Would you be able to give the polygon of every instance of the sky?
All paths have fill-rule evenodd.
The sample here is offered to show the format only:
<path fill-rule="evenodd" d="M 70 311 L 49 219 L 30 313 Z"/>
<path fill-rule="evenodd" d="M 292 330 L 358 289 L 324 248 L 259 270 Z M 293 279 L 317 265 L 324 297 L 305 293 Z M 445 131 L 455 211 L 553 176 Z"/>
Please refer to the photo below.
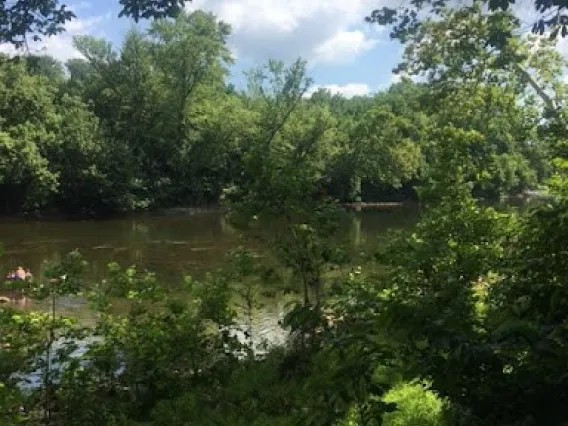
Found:
<path fill-rule="evenodd" d="M 242 88 L 244 81 L 243 72 L 264 63 L 270 59 L 278 59 L 290 63 L 299 57 L 308 61 L 309 72 L 314 81 L 312 91 L 324 87 L 335 93 L 340 93 L 348 97 L 373 93 L 386 88 L 398 78 L 391 71 L 401 61 L 403 49 L 399 42 L 390 40 L 387 28 L 367 23 L 363 20 L 372 10 L 392 3 L 396 0 L 195 0 L 187 3 L 187 10 L 192 11 L 198 9 L 213 13 L 220 19 L 230 24 L 233 30 L 228 43 L 237 61 L 231 70 L 230 81 Z M 107 39 L 118 49 L 125 34 L 135 23 L 126 18 L 118 18 L 120 7 L 118 0 L 63 0 L 78 17 L 66 25 L 66 32 L 29 45 L 32 52 L 48 54 L 63 61 L 81 55 L 73 48 L 72 41 L 74 35 L 90 35 Z M 521 19 L 530 20 L 533 16 L 530 0 L 519 0 L 516 5 Z M 561 42 L 560 49 L 568 54 L 568 40 Z M 11 46 L 0 46 L 0 51 L 11 51 Z M 143 29 L 148 23 L 142 23 L 137 25 Z"/>

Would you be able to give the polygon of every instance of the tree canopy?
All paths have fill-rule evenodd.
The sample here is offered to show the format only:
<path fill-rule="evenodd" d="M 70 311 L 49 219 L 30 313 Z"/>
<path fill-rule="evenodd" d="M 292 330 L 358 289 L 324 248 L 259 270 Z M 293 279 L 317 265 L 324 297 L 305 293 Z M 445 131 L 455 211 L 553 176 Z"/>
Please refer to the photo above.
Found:
<path fill-rule="evenodd" d="M 9 43 L 19 47 L 26 44 L 28 36 L 34 40 L 38 40 L 42 37 L 56 34 L 65 30 L 65 23 L 77 17 L 73 11 L 64 3 L 59 0 L 14 0 L 12 1 L 2 1 L 0 5 L 0 43 Z M 133 18 L 136 22 L 142 19 L 172 17 L 177 15 L 183 8 L 187 0 L 119 0 L 122 9 L 119 15 Z"/>
<path fill-rule="evenodd" d="M 65 65 L 45 56 L 30 56 L 2 63 L 2 71 L 15 77 L 4 80 L 5 100 L 23 107 L 6 107 L 2 130 L 12 136 L 25 123 L 37 136 L 27 138 L 33 163 L 26 178 L 7 172 L 1 197 L 5 211 L 40 211 L 51 208 L 86 213 L 125 211 L 134 209 L 213 203 L 232 191 L 262 192 L 269 180 L 283 185 L 272 192 L 284 197 L 290 186 L 282 177 L 306 172 L 310 182 L 299 180 L 296 190 L 304 193 L 307 199 L 322 191 L 344 202 L 359 200 L 394 200 L 416 195 L 415 188 L 427 182 L 440 153 L 429 129 L 452 122 L 484 135 L 485 143 L 468 148 L 478 161 L 478 171 L 486 178 L 476 183 L 476 195 L 491 198 L 516 193 L 539 184 L 551 173 L 545 159 L 546 145 L 534 143 L 544 110 L 562 103 L 560 77 L 564 61 L 554 53 L 552 44 L 529 39 L 497 49 L 486 46 L 496 27 L 515 27 L 506 11 L 488 15 L 478 6 L 440 13 L 444 19 L 425 22 L 408 41 L 400 70 L 427 78 L 420 84 L 405 80 L 378 94 L 349 99 L 320 90 L 307 98 L 311 80 L 302 61 L 290 66 L 275 60 L 249 72 L 247 89 L 231 91 L 226 79 L 233 59 L 227 46 L 230 26 L 202 11 L 154 21 L 146 32 L 131 30 L 118 48 L 103 39 L 77 35 L 73 43 L 85 59 L 70 59 Z M 468 42 L 455 43 L 471 27 Z M 309 162 L 293 173 L 286 167 L 297 166 L 305 160 Z"/>
<path fill-rule="evenodd" d="M 458 9 L 469 6 L 469 2 L 460 2 L 456 3 L 450 0 L 405 0 L 400 6 L 395 8 L 387 6 L 373 10 L 365 21 L 382 25 L 392 26 L 391 37 L 405 42 L 409 36 L 417 31 L 423 21 L 425 15 L 437 16 L 446 8 Z M 568 3 L 564 0 L 530 0 L 530 4 L 534 6 L 534 16 L 526 30 L 530 29 L 533 33 L 542 35 L 546 31 L 550 31 L 550 38 L 565 37 L 568 33 Z M 508 11 L 516 4 L 515 0 L 474 0 L 470 3 L 483 4 L 489 11 Z M 502 27 L 499 34 L 495 33 L 496 38 L 492 41 L 499 43 L 513 34 Z"/>

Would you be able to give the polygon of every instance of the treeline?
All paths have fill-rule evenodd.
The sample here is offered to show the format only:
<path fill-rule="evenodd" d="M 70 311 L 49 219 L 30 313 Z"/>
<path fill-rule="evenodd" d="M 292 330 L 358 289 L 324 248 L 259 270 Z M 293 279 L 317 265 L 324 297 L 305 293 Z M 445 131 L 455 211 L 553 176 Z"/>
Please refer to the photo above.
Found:
<path fill-rule="evenodd" d="M 216 203 L 225 191 L 243 181 L 247 158 L 269 139 L 276 138 L 292 144 L 294 139 L 325 138 L 319 171 L 320 191 L 343 201 L 361 199 L 376 201 L 415 196 L 414 187 L 423 183 L 438 154 L 426 139 L 426 128 L 449 118 L 439 114 L 444 104 L 452 102 L 464 113 L 456 118 L 475 131 L 488 131 L 489 142 L 483 147 L 470 147 L 469 152 L 490 168 L 490 175 L 476 190 L 479 196 L 494 197 L 537 185 L 548 173 L 541 146 L 535 142 L 538 119 L 532 104 L 518 104 L 505 87 L 477 87 L 475 94 L 461 93 L 461 99 L 433 93 L 434 85 L 406 80 L 379 94 L 349 99 L 320 90 L 306 97 L 311 83 L 301 60 L 289 66 L 273 61 L 248 73 L 248 88 L 239 91 L 226 82 L 233 59 L 227 45 L 230 27 L 212 16 L 199 11 L 176 19 L 155 21 L 147 32 L 129 31 L 119 49 L 104 40 L 85 36 L 75 37 L 75 46 L 84 58 L 70 60 L 63 65 L 48 56 L 0 57 L 0 212 L 7 213 L 53 210 L 92 214 L 160 207 Z"/>

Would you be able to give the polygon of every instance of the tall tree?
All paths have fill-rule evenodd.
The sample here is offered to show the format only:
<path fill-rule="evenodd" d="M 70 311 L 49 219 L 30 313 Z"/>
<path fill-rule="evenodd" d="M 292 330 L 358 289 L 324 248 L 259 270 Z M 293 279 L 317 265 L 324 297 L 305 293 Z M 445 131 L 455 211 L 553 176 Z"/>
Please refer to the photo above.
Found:
<path fill-rule="evenodd" d="M 27 69 L 29 74 L 43 76 L 57 85 L 63 83 L 65 76 L 64 66 L 60 62 L 51 56 L 43 55 L 30 55 L 23 58 L 26 64 Z"/>
<path fill-rule="evenodd" d="M 94 208 L 105 187 L 102 140 L 98 121 L 79 98 L 67 95 L 60 97 L 55 83 L 42 76 L 29 74 L 24 63 L 16 63 L 6 60 L 0 66 L 0 74 L 3 78 L 0 87 L 1 98 L 0 107 L 3 158 L 1 176 L 2 200 L 5 209 L 17 210 L 32 210 L 43 207 L 48 203 L 58 199 L 58 204 L 72 210 L 85 206 L 88 210 Z"/>
<path fill-rule="evenodd" d="M 362 182 L 364 181 L 379 185 L 391 187 L 400 187 L 403 183 L 417 176 L 420 168 L 422 128 L 425 122 L 418 119 L 414 120 L 406 116 L 394 114 L 389 106 L 376 106 L 364 112 L 362 116 L 357 119 L 350 131 L 340 159 L 341 167 L 348 174 L 340 173 L 344 178 L 348 177 L 351 183 L 351 199 L 361 201 L 362 193 Z"/>
<path fill-rule="evenodd" d="M 206 156 L 214 151 L 214 144 L 209 140 L 210 152 L 200 143 L 204 134 L 212 135 L 214 131 L 208 125 L 214 125 L 212 120 L 203 121 L 203 109 L 214 97 L 223 105 L 227 96 L 224 82 L 228 66 L 232 61 L 226 42 L 230 30 L 229 26 L 207 13 L 197 11 L 191 14 L 183 14 L 172 20 L 156 20 L 147 32 L 132 30 L 127 35 L 119 53 L 108 42 L 88 37 L 79 37 L 74 41 L 78 49 L 87 59 L 88 64 L 78 61 L 69 64 L 71 77 L 69 87 L 80 85 L 85 100 L 93 103 L 94 110 L 114 139 L 125 144 L 132 165 L 133 189 L 145 204 L 187 204 L 199 198 L 212 185 L 203 183 L 213 178 L 202 168 L 215 165 L 207 160 L 198 168 L 195 155 Z M 216 183 L 215 198 L 223 181 Z M 229 134 L 229 139 L 238 136 Z"/>
<path fill-rule="evenodd" d="M 161 129 L 169 134 L 179 144 L 188 137 L 189 123 L 187 122 L 188 102 L 193 93 L 203 84 L 215 86 L 222 90 L 223 80 L 227 73 L 227 65 L 233 62 L 226 43 L 231 28 L 226 24 L 216 20 L 214 16 L 201 11 L 197 11 L 189 15 L 183 15 L 172 22 L 163 20 L 155 22 L 149 31 L 150 40 L 155 63 L 165 87 L 169 88 L 169 98 L 170 109 L 168 113 L 174 122 Z"/>

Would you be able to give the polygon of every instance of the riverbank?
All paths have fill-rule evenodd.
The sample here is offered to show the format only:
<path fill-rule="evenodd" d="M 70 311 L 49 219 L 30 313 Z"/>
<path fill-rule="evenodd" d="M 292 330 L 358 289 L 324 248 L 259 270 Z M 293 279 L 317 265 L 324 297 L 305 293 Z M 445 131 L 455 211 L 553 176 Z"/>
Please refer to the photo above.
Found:
<path fill-rule="evenodd" d="M 172 207 L 158 207 L 147 209 L 134 210 L 119 212 L 98 212 L 70 214 L 54 209 L 31 213 L 0 214 L 0 223 L 7 223 L 31 221 L 73 221 L 96 220 L 101 221 L 133 218 L 162 217 L 180 217 L 213 212 L 220 213 L 226 213 L 228 209 L 215 202 L 211 203 Z M 419 204 L 413 197 L 399 201 L 384 201 L 338 202 L 348 210 L 360 211 L 365 210 L 374 210 L 381 211 L 398 209 Z M 550 200 L 554 197 L 548 193 L 546 188 L 539 188 L 535 189 L 527 189 L 519 193 L 506 195 L 498 199 L 479 199 L 484 202 L 495 203 L 500 202 L 525 203 Z"/>
<path fill-rule="evenodd" d="M 113 220 L 130 218 L 157 217 L 189 216 L 202 213 L 215 212 L 224 212 L 227 210 L 215 202 L 215 204 L 176 207 L 168 208 L 160 208 L 133 210 L 120 212 L 94 213 L 67 213 L 57 210 L 47 210 L 33 213 L 29 213 L 0 214 L 0 223 L 7 223 L 31 221 L 58 221 Z"/>

